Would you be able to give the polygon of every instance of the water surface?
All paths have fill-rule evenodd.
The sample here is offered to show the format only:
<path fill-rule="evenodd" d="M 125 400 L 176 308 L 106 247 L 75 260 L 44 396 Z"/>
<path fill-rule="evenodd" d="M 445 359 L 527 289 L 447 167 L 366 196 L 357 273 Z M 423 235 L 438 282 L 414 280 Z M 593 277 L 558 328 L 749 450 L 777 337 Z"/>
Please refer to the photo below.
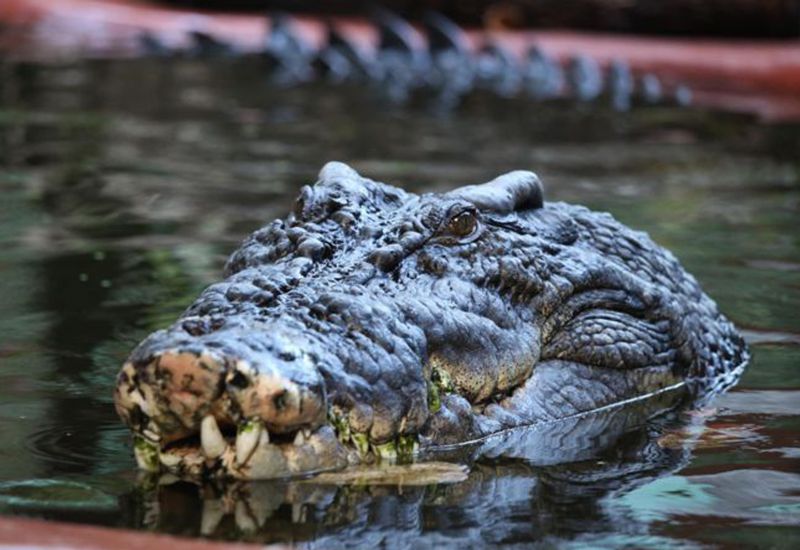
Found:
<path fill-rule="evenodd" d="M 800 160 L 800 127 L 762 125 L 741 117 L 665 108 L 641 108 L 624 116 L 601 109 L 476 97 L 447 117 L 420 106 L 389 108 L 360 88 L 331 90 L 321 86 L 281 91 L 266 84 L 255 61 L 92 62 L 53 66 L 0 64 L 0 489 L 0 512 L 198 536 L 266 542 L 304 541 L 316 547 L 517 544 L 654 547 L 800 546 Z M 572 456 L 565 464 L 523 454 L 486 457 L 450 479 L 409 476 L 398 482 L 333 485 L 305 481 L 198 487 L 184 482 L 160 486 L 136 476 L 128 432 L 117 420 L 110 400 L 114 375 L 128 352 L 147 333 L 172 321 L 203 287 L 219 278 L 225 257 L 249 231 L 285 212 L 301 184 L 311 183 L 322 163 L 334 159 L 346 161 L 369 177 L 424 192 L 484 181 L 510 169 L 534 169 L 544 180 L 548 199 L 579 202 L 610 212 L 672 250 L 748 336 L 754 359 L 736 388 L 699 411 L 634 423 L 591 453 Z"/>

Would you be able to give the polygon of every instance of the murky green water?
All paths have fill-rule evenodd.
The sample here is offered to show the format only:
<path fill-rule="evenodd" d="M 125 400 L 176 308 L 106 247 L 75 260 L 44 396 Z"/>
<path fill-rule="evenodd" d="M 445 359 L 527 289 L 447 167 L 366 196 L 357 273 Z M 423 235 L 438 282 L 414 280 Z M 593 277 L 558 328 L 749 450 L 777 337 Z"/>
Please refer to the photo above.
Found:
<path fill-rule="evenodd" d="M 521 544 L 599 547 L 800 546 L 800 207 L 800 127 L 762 127 L 743 118 L 663 109 L 641 109 L 631 115 L 476 98 L 452 117 L 433 116 L 423 108 L 393 110 L 372 102 L 364 90 L 271 90 L 249 62 L 101 62 L 52 68 L 0 64 L 0 459 L 0 512 L 200 536 L 261 541 L 306 541 L 319 547 Z M 156 487 L 137 480 L 127 431 L 117 421 L 111 402 L 112 380 L 127 351 L 149 332 L 172 321 L 204 286 L 218 278 L 225 256 L 247 232 L 283 213 L 299 186 L 313 181 L 318 167 L 331 158 L 348 161 L 366 176 L 423 191 L 487 180 L 508 169 L 534 168 L 544 180 L 549 198 L 580 202 L 611 213 L 672 249 L 752 342 L 753 361 L 737 388 L 701 411 L 660 424 L 649 421 L 594 452 L 566 464 L 545 464 L 529 457 L 482 459 L 457 483 L 385 484 L 264 483 L 222 488 L 181 483 Z"/>

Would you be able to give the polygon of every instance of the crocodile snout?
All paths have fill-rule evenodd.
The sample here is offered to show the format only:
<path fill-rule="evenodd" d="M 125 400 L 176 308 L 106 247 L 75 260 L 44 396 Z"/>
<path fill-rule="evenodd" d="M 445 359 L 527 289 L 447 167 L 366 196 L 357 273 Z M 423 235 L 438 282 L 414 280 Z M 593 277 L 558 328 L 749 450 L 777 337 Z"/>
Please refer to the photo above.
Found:
<path fill-rule="evenodd" d="M 136 453 L 140 466 L 151 471 L 165 468 L 178 473 L 199 474 L 217 473 L 234 477 L 252 477 L 254 468 L 270 477 L 291 475 L 297 465 L 317 470 L 343 466 L 346 460 L 332 429 L 326 426 L 327 410 L 325 386 L 312 359 L 287 339 L 274 335 L 269 341 L 256 345 L 243 346 L 239 353 L 212 344 L 194 341 L 186 345 L 161 345 L 135 352 L 120 373 L 114 396 L 117 412 L 137 436 Z M 225 340 L 236 341 L 227 334 Z"/>

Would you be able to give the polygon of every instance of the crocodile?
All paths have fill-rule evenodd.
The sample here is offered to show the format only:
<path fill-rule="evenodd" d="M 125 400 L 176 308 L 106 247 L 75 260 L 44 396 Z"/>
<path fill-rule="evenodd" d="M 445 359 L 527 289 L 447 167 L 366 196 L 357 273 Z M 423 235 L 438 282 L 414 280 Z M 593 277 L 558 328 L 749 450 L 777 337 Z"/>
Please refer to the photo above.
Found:
<path fill-rule="evenodd" d="M 628 111 L 634 103 L 651 104 L 665 103 L 686 106 L 692 103 L 692 92 L 687 85 L 674 79 L 666 85 L 653 71 L 635 74 L 627 62 L 615 58 L 603 66 L 590 55 L 574 54 L 563 62 L 527 39 L 522 52 L 518 52 L 495 37 L 476 41 L 455 22 L 438 12 L 426 12 L 419 29 L 392 11 L 373 7 L 369 20 L 378 40 L 367 48 L 358 43 L 345 31 L 330 23 L 326 25 L 322 42 L 312 45 L 302 34 L 291 16 L 278 12 L 269 14 L 269 30 L 260 53 L 267 62 L 267 74 L 274 83 L 286 87 L 320 79 L 335 84 L 347 82 L 365 83 L 386 100 L 399 104 L 421 96 L 439 110 L 451 110 L 472 93 L 486 91 L 502 97 L 526 97 L 535 101 L 567 100 L 583 103 L 605 100 L 616 111 Z M 236 55 L 236 46 L 205 32 L 196 31 L 191 34 L 190 55 L 201 56 Z M 154 35 L 146 33 L 139 37 L 144 51 L 152 55 L 164 55 L 169 51 Z"/>
<path fill-rule="evenodd" d="M 585 45 L 576 46 L 576 52 L 552 52 L 535 36 L 520 36 L 483 29 L 465 29 L 441 13 L 428 11 L 415 25 L 394 12 L 374 6 L 365 18 L 303 17 L 273 10 L 265 14 L 249 14 L 238 19 L 205 17 L 198 13 L 178 11 L 137 3 L 108 8 L 108 12 L 97 13 L 93 3 L 79 0 L 75 8 L 64 10 L 40 0 L 16 0 L 20 7 L 0 16 L 0 55 L 7 51 L 22 60 L 33 58 L 152 57 L 232 58 L 253 57 L 261 58 L 264 77 L 285 88 L 319 80 L 332 84 L 355 83 L 373 90 L 379 98 L 399 105 L 421 97 L 440 110 L 451 110 L 472 94 L 486 91 L 505 97 L 525 97 L 535 101 L 567 100 L 583 103 L 604 101 L 620 112 L 637 103 L 689 105 L 695 96 L 681 75 L 660 66 L 637 65 L 626 60 L 625 49 L 620 55 L 595 57 Z M 65 29 L 65 36 L 55 42 L 47 30 L 53 26 Z M 80 8 L 92 13 L 92 17 L 81 16 Z M 101 37 L 114 36 L 112 41 Z"/>
<path fill-rule="evenodd" d="M 755 114 L 767 121 L 792 120 L 800 117 L 799 87 L 800 57 L 792 40 L 775 40 L 776 36 L 797 37 L 796 4 L 768 8 L 754 1 L 731 10 L 728 4 L 712 7 L 715 16 L 709 19 L 708 3 L 689 0 L 680 8 L 670 3 L 670 17 L 655 16 L 651 1 L 638 6 L 590 2 L 592 9 L 564 10 L 560 3 L 537 3 L 522 10 L 529 14 L 516 23 L 536 23 L 532 26 L 506 25 L 502 7 L 480 2 L 467 6 L 435 3 L 444 13 L 399 9 L 412 23 L 391 11 L 380 9 L 339 12 L 329 3 L 300 6 L 295 2 L 285 6 L 292 14 L 275 11 L 231 14 L 228 2 L 217 12 L 178 9 L 144 1 L 118 0 L 98 10 L 95 0 L 72 0 L 68 6 L 42 0 L 5 0 L 10 7 L 0 14 L 0 55 L 14 62 L 104 58 L 178 57 L 264 60 L 260 73 L 282 86 L 322 80 L 330 84 L 354 83 L 394 102 L 432 98 L 436 110 L 450 110 L 467 97 L 486 92 L 530 100 L 606 104 L 621 112 L 639 104 L 682 105 Z M 651 31 L 650 23 L 677 24 L 684 35 L 692 19 L 701 24 L 693 30 L 704 35 L 728 27 L 726 34 L 759 36 L 759 43 L 719 39 L 697 41 L 686 38 L 583 33 L 562 30 L 568 28 Z M 618 14 L 597 18 L 596 8 L 601 5 Z M 527 11 L 542 8 L 556 18 L 543 17 Z M 484 10 L 484 25 L 476 25 L 476 10 Z M 739 22 L 731 27 L 721 23 L 730 16 Z"/>
<path fill-rule="evenodd" d="M 135 434 L 134 451 L 140 468 L 191 477 L 258 479 L 303 475 L 361 464 L 423 460 L 429 453 L 487 440 L 526 427 L 561 422 L 679 390 L 699 398 L 732 381 L 748 361 L 748 349 L 735 328 L 670 252 L 606 214 L 568 203 L 544 201 L 543 185 L 532 171 L 513 171 L 486 183 L 463 186 L 447 192 L 416 194 L 363 177 L 344 163 L 330 162 L 323 167 L 315 184 L 303 187 L 289 215 L 253 232 L 227 260 L 223 281 L 210 285 L 171 327 L 153 333 L 134 349 L 118 375 L 114 396 L 116 412 Z"/>

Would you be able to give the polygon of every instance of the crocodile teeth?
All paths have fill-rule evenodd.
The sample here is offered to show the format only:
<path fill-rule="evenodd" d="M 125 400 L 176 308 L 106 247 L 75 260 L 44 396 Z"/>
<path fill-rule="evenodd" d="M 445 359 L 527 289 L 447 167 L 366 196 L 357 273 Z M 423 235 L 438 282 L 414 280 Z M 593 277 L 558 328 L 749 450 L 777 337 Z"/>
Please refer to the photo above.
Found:
<path fill-rule="evenodd" d="M 235 508 L 234 515 L 236 526 L 237 528 L 245 533 L 252 533 L 258 530 L 258 525 L 250 513 L 246 504 L 242 501 L 237 501 Z"/>
<path fill-rule="evenodd" d="M 306 518 L 305 507 L 303 503 L 293 503 L 292 506 L 292 523 L 304 523 Z"/>
<path fill-rule="evenodd" d="M 150 428 L 143 429 L 143 436 L 151 442 L 155 443 L 159 443 L 161 439 L 161 435 L 157 431 Z"/>
<path fill-rule="evenodd" d="M 267 431 L 263 429 L 262 425 L 257 419 L 244 425 L 239 431 L 236 440 L 236 460 L 237 464 L 242 465 L 246 463 L 251 457 L 263 434 L 263 441 L 265 444 L 269 442 L 269 436 Z"/>
<path fill-rule="evenodd" d="M 177 469 L 182 461 L 182 457 L 168 453 L 161 453 L 159 456 L 160 463 L 168 469 L 173 470 Z"/>
<path fill-rule="evenodd" d="M 205 536 L 213 534 L 225 515 L 225 511 L 223 505 L 220 500 L 204 500 L 201 523 L 201 534 Z"/>
<path fill-rule="evenodd" d="M 294 439 L 293 445 L 297 446 L 301 446 L 305 444 L 308 439 L 308 435 L 305 430 L 298 430 Z"/>
<path fill-rule="evenodd" d="M 213 415 L 208 415 L 201 421 L 201 443 L 203 452 L 206 457 L 210 459 L 215 459 L 223 454 L 227 446 L 227 444 L 219 428 L 216 420 Z"/>

